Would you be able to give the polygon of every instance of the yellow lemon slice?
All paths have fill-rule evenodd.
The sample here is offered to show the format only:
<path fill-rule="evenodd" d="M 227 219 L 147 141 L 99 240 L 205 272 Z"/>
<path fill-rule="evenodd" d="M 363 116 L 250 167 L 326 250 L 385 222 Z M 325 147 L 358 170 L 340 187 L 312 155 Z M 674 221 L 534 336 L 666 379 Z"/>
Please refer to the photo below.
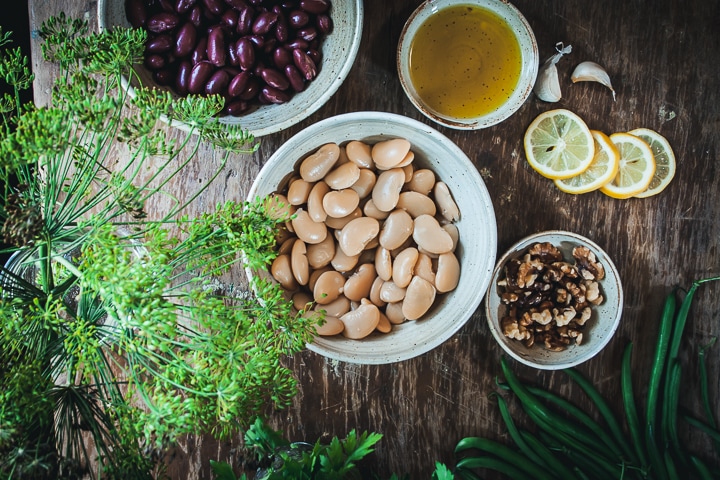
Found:
<path fill-rule="evenodd" d="M 658 133 L 650 129 L 644 128 L 639 128 L 627 132 L 643 139 L 650 147 L 653 153 L 656 165 L 655 173 L 648 188 L 633 196 L 639 198 L 644 198 L 655 195 L 664 190 L 674 177 L 676 168 L 675 156 L 671 147 L 667 139 Z"/>
<path fill-rule="evenodd" d="M 524 137 L 524 144 L 526 157 L 532 168 L 542 175 L 552 179 L 563 179 L 575 176 L 587 169 L 594 157 L 595 150 L 594 141 L 589 128 L 581 118 L 573 112 L 563 109 L 557 109 L 542 113 L 529 125 Z"/>
<path fill-rule="evenodd" d="M 620 154 L 617 148 L 606 134 L 595 130 L 590 130 L 595 143 L 595 154 L 593 159 L 588 168 L 578 175 L 565 179 L 556 179 L 554 182 L 558 189 L 564 192 L 574 194 L 581 194 L 596 190 L 604 185 L 614 178 L 618 171 Z"/>
<path fill-rule="evenodd" d="M 655 173 L 655 163 L 654 156 L 650 147 L 644 140 L 631 134 L 622 132 L 610 135 L 610 139 L 618 149 L 620 156 L 618 172 L 612 180 L 600 188 L 602 192 L 614 198 L 624 199 L 629 198 L 647 189 Z"/>

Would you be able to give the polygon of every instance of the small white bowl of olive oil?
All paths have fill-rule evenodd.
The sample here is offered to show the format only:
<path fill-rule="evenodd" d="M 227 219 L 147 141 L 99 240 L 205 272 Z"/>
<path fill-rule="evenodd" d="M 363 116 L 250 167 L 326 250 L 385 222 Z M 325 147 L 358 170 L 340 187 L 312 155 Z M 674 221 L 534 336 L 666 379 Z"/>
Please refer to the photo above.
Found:
<path fill-rule="evenodd" d="M 402 31 L 397 52 L 397 67 L 402 87 L 413 104 L 427 117 L 440 124 L 454 129 L 471 130 L 486 128 L 501 122 L 517 111 L 530 95 L 537 76 L 539 61 L 538 47 L 533 31 L 524 17 L 516 7 L 504 0 L 426 0 L 411 14 Z"/>

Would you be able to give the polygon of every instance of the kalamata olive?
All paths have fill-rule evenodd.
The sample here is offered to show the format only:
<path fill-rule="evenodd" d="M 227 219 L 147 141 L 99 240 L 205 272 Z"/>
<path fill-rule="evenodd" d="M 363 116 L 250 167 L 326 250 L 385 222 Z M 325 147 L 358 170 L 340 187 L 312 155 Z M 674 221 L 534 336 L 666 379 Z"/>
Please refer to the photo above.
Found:
<path fill-rule="evenodd" d="M 207 37 L 202 37 L 198 42 L 195 48 L 192 53 L 191 58 L 193 65 L 203 61 L 207 60 Z"/>
<path fill-rule="evenodd" d="M 201 28 L 203 18 L 202 11 L 201 7 L 199 5 L 195 5 L 190 11 L 190 12 L 187 16 L 188 20 L 197 28 Z"/>
<path fill-rule="evenodd" d="M 226 70 L 220 69 L 213 73 L 208 80 L 205 86 L 205 90 L 204 90 L 207 95 L 220 94 L 225 92 L 228 86 L 230 80 L 230 76 Z"/>
<path fill-rule="evenodd" d="M 308 42 L 310 42 L 316 38 L 318 33 L 315 27 L 310 26 L 297 30 L 296 34 L 298 38 L 300 38 Z"/>
<path fill-rule="evenodd" d="M 278 46 L 273 51 L 273 62 L 276 67 L 282 70 L 288 65 L 292 64 L 292 56 L 289 50 L 288 50 L 283 46 Z"/>
<path fill-rule="evenodd" d="M 150 55 L 146 55 L 144 63 L 146 67 L 152 70 L 157 70 L 161 69 L 165 67 L 167 63 L 166 57 L 160 54 L 154 54 Z"/>
<path fill-rule="evenodd" d="M 305 86 L 305 80 L 300 72 L 294 64 L 289 64 L 284 67 L 284 72 L 289 81 L 292 88 L 296 92 L 300 92 L 304 90 Z"/>
<path fill-rule="evenodd" d="M 225 105 L 225 111 L 228 115 L 233 116 L 238 116 L 245 112 L 249 109 L 249 104 L 245 101 L 240 100 L 238 101 L 233 101 Z"/>
<path fill-rule="evenodd" d="M 309 23 L 310 17 L 307 12 L 297 9 L 299 10 L 294 10 L 290 12 L 287 18 L 289 25 L 295 28 L 299 28 L 303 27 Z"/>
<path fill-rule="evenodd" d="M 179 63 L 176 79 L 175 88 L 178 94 L 182 95 L 186 95 L 188 92 L 189 83 L 191 71 L 193 66 L 191 62 L 187 60 L 184 60 Z"/>
<path fill-rule="evenodd" d="M 215 66 L 207 60 L 204 60 L 194 65 L 191 71 L 188 86 L 188 93 L 197 94 L 203 92 L 207 81 L 215 70 Z"/>
<path fill-rule="evenodd" d="M 295 65 L 307 81 L 314 79 L 317 74 L 317 68 L 314 61 L 303 51 L 296 48 L 292 50 L 293 60 Z"/>
<path fill-rule="evenodd" d="M 209 12 L 217 16 L 222 15 L 226 9 L 226 6 L 222 0 L 201 0 L 206 7 Z"/>
<path fill-rule="evenodd" d="M 231 80 L 228 86 L 228 94 L 232 97 L 239 97 L 244 91 L 248 84 L 251 75 L 248 71 L 243 71 L 231 79 Z"/>
<path fill-rule="evenodd" d="M 255 13 L 252 7 L 247 6 L 238 10 L 239 12 L 236 29 L 238 34 L 242 35 L 246 35 L 251 33 L 252 27 L 254 21 Z"/>
<path fill-rule="evenodd" d="M 207 46 L 207 57 L 210 62 L 219 67 L 225 65 L 227 56 L 225 48 L 225 34 L 223 28 L 217 27 L 211 30 L 208 35 Z"/>
<path fill-rule="evenodd" d="M 240 68 L 244 70 L 251 70 L 255 65 L 256 57 L 254 43 L 247 37 L 242 37 L 235 43 L 235 52 Z"/>
<path fill-rule="evenodd" d="M 146 53 L 163 53 L 167 52 L 171 50 L 173 45 L 173 40 L 170 34 L 160 34 L 159 35 L 149 38 L 146 43 L 145 50 Z"/>
<path fill-rule="evenodd" d="M 168 12 L 160 12 L 150 16 L 147 20 L 146 27 L 150 32 L 159 33 L 166 32 L 176 28 L 180 20 L 178 15 Z"/>
<path fill-rule="evenodd" d="M 179 29 L 175 37 L 174 54 L 178 57 L 183 57 L 190 54 L 195 48 L 197 40 L 197 31 L 194 25 L 190 22 L 185 22 Z"/>
<path fill-rule="evenodd" d="M 164 68 L 166 69 L 161 69 L 153 72 L 153 78 L 155 82 L 162 86 L 167 86 L 173 84 L 175 79 L 175 73 L 170 69 Z"/>
<path fill-rule="evenodd" d="M 263 68 L 260 72 L 260 76 L 265 83 L 269 86 L 279 90 L 287 90 L 290 85 L 289 81 L 282 73 L 277 70 L 268 68 Z"/>
<path fill-rule="evenodd" d="M 197 0 L 177 0 L 175 6 L 175 12 L 182 14 L 189 12 L 197 2 Z"/>
<path fill-rule="evenodd" d="M 148 14 L 146 5 L 144 0 L 126 0 L 125 6 L 126 10 L 126 17 L 132 27 L 137 28 L 144 27 L 148 19 Z"/>
<path fill-rule="evenodd" d="M 321 14 L 316 17 L 316 25 L 318 29 L 321 33 L 326 35 L 331 33 L 333 29 L 333 23 L 332 19 L 329 15 L 325 14 Z"/>
<path fill-rule="evenodd" d="M 315 14 L 320 14 L 324 13 L 329 10 L 330 6 L 329 0 L 300 0 L 300 6 L 304 11 Z"/>
<path fill-rule="evenodd" d="M 261 96 L 263 97 L 271 103 L 276 104 L 280 104 L 288 102 L 291 98 L 289 94 L 282 90 L 270 86 L 266 86 L 261 88 Z"/>
<path fill-rule="evenodd" d="M 258 35 L 264 35 L 268 33 L 275 25 L 278 19 L 277 13 L 270 11 L 266 11 L 258 14 L 253 23 L 252 28 L 252 33 Z"/>

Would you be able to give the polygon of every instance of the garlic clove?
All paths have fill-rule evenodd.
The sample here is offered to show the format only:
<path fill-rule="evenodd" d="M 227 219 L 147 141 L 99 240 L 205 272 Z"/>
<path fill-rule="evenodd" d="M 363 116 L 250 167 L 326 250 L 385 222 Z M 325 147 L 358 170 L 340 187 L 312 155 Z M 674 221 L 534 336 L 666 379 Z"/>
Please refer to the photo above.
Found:
<path fill-rule="evenodd" d="M 558 73 L 556 65 L 564 54 L 569 54 L 572 50 L 572 46 L 565 47 L 562 42 L 558 42 L 555 46 L 557 53 L 546 60 L 539 70 L 536 82 L 533 91 L 540 100 L 548 102 L 558 102 L 562 96 L 560 86 Z"/>
<path fill-rule="evenodd" d="M 584 81 L 594 81 L 602 84 L 611 90 L 614 102 L 616 99 L 616 94 L 611 84 L 610 78 L 605 69 L 597 63 L 589 61 L 585 61 L 577 65 L 572 74 L 571 75 L 571 79 L 573 83 Z"/>

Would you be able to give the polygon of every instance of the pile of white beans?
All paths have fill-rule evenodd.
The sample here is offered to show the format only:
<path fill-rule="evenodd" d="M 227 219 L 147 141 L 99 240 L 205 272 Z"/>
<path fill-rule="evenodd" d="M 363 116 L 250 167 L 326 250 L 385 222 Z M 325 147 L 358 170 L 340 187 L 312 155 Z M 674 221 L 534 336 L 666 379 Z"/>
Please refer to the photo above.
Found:
<path fill-rule="evenodd" d="M 285 191 L 272 196 L 273 208 L 279 214 L 294 215 L 278 238 L 278 255 L 271 266 L 271 274 L 291 295 L 297 310 L 324 311 L 326 321 L 316 329 L 319 335 L 342 335 L 351 339 L 361 339 L 376 331 L 386 333 L 391 331 L 392 325 L 419 319 L 431 308 L 437 295 L 454 290 L 459 281 L 460 265 L 454 253 L 460 236 L 454 222 L 459 219 L 459 211 L 446 184 L 436 179 L 430 169 L 415 169 L 413 152 L 409 140 L 397 138 L 370 145 L 354 140 L 341 147 L 333 142 L 322 146 L 303 160 Z"/>

